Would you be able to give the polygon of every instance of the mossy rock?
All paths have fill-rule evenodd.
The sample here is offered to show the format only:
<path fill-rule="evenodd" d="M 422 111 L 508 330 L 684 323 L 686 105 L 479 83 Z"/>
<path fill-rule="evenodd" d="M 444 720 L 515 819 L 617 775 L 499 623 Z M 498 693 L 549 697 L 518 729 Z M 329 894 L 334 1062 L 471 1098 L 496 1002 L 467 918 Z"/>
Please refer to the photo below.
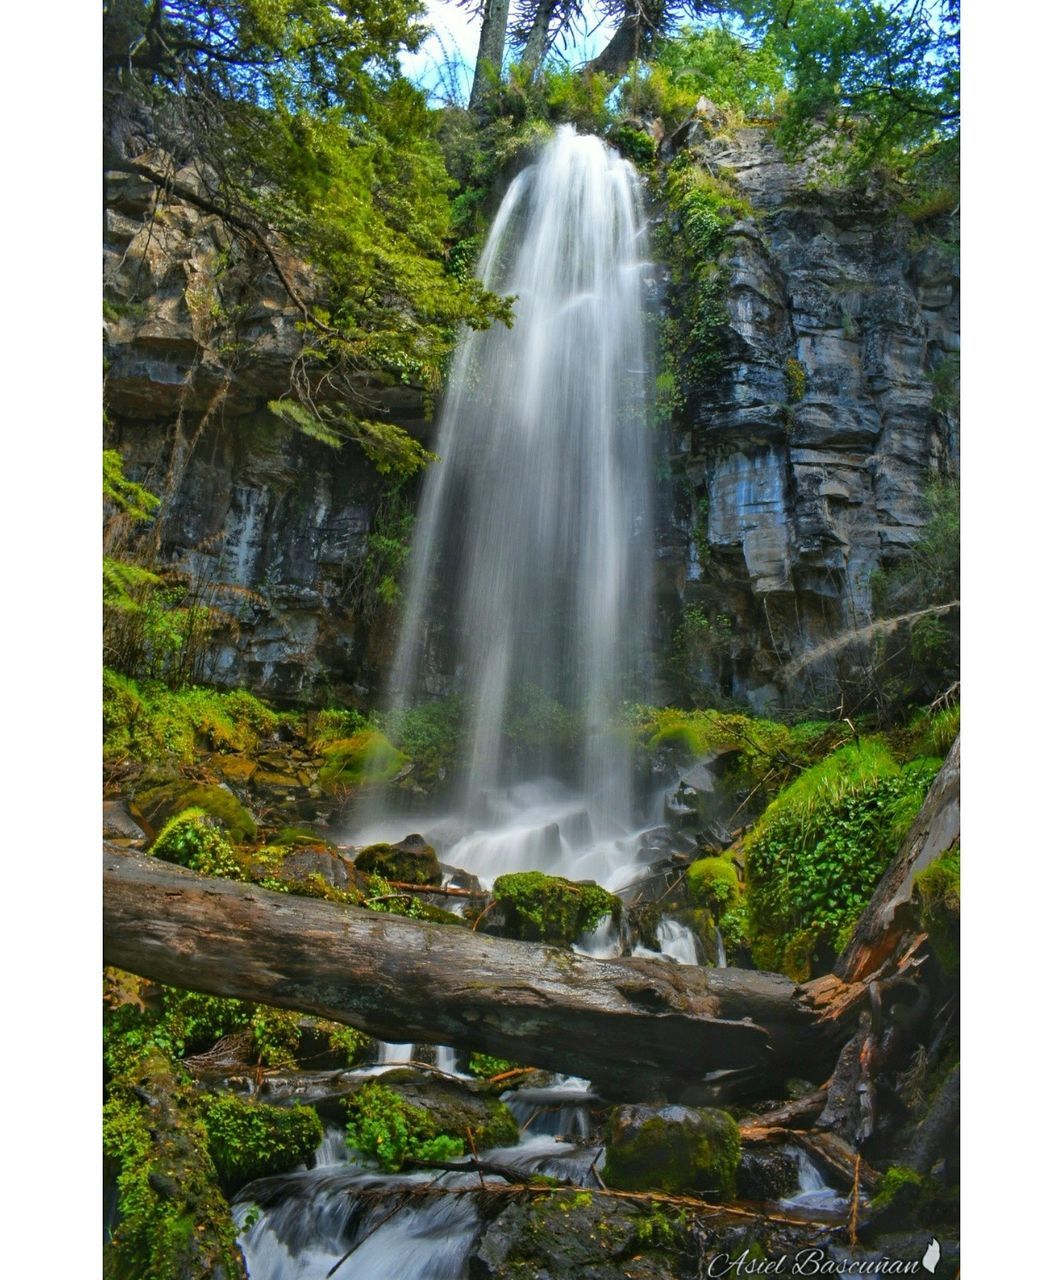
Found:
<path fill-rule="evenodd" d="M 317 777 L 318 783 L 324 791 L 330 793 L 365 784 L 390 781 L 408 762 L 409 758 L 393 746 L 383 733 L 369 729 L 359 732 L 348 738 L 337 740 L 323 747 L 323 763 Z"/>
<path fill-rule="evenodd" d="M 732 861 L 725 857 L 708 857 L 692 862 L 686 872 L 686 883 L 690 900 L 697 906 L 707 908 L 717 917 L 737 904 L 740 898 L 740 888 L 736 869 Z"/>
<path fill-rule="evenodd" d="M 224 1190 L 229 1193 L 257 1178 L 287 1171 L 308 1159 L 323 1138 L 323 1127 L 314 1108 L 305 1106 L 279 1107 L 243 1099 L 230 1094 L 205 1096 L 201 1103 L 209 1151 Z"/>
<path fill-rule="evenodd" d="M 605 916 L 610 915 L 618 925 L 623 911 L 621 900 L 601 886 L 586 882 L 576 882 L 534 871 L 508 874 L 497 878 L 493 890 L 495 900 L 504 913 L 506 934 L 519 939 L 568 945 L 585 933 L 593 930 Z"/>
<path fill-rule="evenodd" d="M 442 873 L 435 850 L 418 834 L 412 834 L 397 844 L 377 843 L 366 848 L 357 855 L 354 865 L 358 871 L 368 875 L 377 875 L 388 881 L 439 886 L 442 880 Z"/>
<path fill-rule="evenodd" d="M 257 836 L 257 825 L 253 817 L 228 788 L 217 785 L 202 784 L 186 780 L 179 780 L 136 793 L 133 807 L 152 830 L 156 831 L 177 814 L 190 809 L 201 810 L 226 828 L 233 844 L 253 839 Z"/>
<path fill-rule="evenodd" d="M 271 845 L 295 847 L 321 847 L 331 849 L 335 848 L 331 841 L 320 835 L 308 827 L 287 826 L 280 829 L 270 840 Z"/>
<path fill-rule="evenodd" d="M 178 1280 L 206 1276 L 214 1280 L 242 1280 L 245 1274 L 227 1201 L 220 1191 L 195 1091 L 178 1078 L 169 1059 L 155 1050 L 135 1061 L 111 1081 L 103 1114 L 103 1141 L 108 1170 L 115 1179 L 118 1220 L 105 1246 L 104 1274 L 114 1280 Z"/>
<path fill-rule="evenodd" d="M 444 1134 L 463 1141 L 465 1150 L 469 1150 L 472 1140 L 477 1151 L 515 1145 L 519 1138 L 518 1126 L 508 1108 L 483 1085 L 422 1076 L 413 1070 L 384 1073 L 380 1080 L 384 1088 L 395 1094 L 406 1106 L 426 1113 L 428 1134 Z"/>
<path fill-rule="evenodd" d="M 740 1159 L 740 1143 L 737 1123 L 727 1112 L 711 1108 L 697 1109 L 675 1106 L 624 1105 L 613 1108 L 608 1125 L 604 1181 L 613 1188 L 625 1190 L 658 1190 L 670 1193 L 692 1192 L 730 1197 L 734 1194 L 736 1172 Z"/>

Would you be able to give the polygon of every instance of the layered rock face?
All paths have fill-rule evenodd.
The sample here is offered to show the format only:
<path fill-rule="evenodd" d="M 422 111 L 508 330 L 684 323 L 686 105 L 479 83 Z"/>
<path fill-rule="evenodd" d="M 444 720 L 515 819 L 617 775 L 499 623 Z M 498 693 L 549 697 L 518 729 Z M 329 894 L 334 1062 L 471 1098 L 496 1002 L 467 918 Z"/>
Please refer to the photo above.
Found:
<path fill-rule="evenodd" d="M 957 421 L 942 388 L 958 349 L 958 271 L 951 249 L 896 210 L 886 193 L 833 190 L 812 164 L 787 164 L 765 128 L 749 127 L 712 134 L 719 124 L 696 122 L 687 145 L 697 165 L 734 183 L 756 212 L 731 226 L 722 260 L 727 280 L 727 356 L 719 378 L 691 390 L 689 415 L 674 428 L 673 457 L 688 483 L 662 539 L 662 583 L 669 611 L 696 603 L 721 620 L 706 678 L 714 692 L 761 707 L 796 703 L 829 711 L 869 662 L 872 572 L 892 564 L 915 539 L 924 518 L 923 494 L 932 473 L 954 471 L 958 454 Z M 366 606 L 360 590 L 384 483 L 354 443 L 334 451 L 275 418 L 266 404 L 288 392 L 304 342 L 300 314 L 267 257 L 205 210 L 135 174 L 107 174 L 105 238 L 107 444 L 120 449 L 128 474 L 165 498 L 158 519 L 140 537 L 153 565 L 181 570 L 198 600 L 228 622 L 199 675 L 212 683 L 245 687 L 279 700 L 364 700 L 378 693 L 391 655 L 393 611 Z M 422 393 L 412 387 L 369 387 L 376 409 L 426 442 L 430 425 Z M 861 641 L 799 664 L 814 647 L 856 631 Z M 300 263 L 281 261 L 296 290 L 309 295 L 312 282 Z M 176 183 L 198 190 L 189 164 L 174 173 Z M 146 151 L 137 158 L 162 171 L 170 158 Z"/>
<path fill-rule="evenodd" d="M 721 376 L 691 394 L 688 418 L 676 441 L 678 463 L 689 479 L 690 499 L 678 513 L 678 548 L 668 555 L 682 599 L 719 611 L 721 653 L 711 660 L 710 681 L 723 693 L 761 707 L 788 702 L 831 709 L 869 661 L 872 572 L 894 563 L 916 538 L 925 517 L 923 495 L 933 473 L 952 473 L 958 462 L 958 426 L 950 397 L 938 392 L 951 377 L 959 346 L 958 268 L 951 247 L 913 225 L 885 193 L 835 190 L 812 163 L 787 164 L 763 127 L 748 127 L 717 134 L 698 122 L 687 145 L 697 165 L 734 184 L 756 211 L 730 227 L 722 260 L 727 275 L 728 353 Z M 794 662 L 816 645 L 857 631 L 858 644 L 825 646 L 814 661 Z"/>
<path fill-rule="evenodd" d="M 206 211 L 134 174 L 107 173 L 104 264 L 107 445 L 121 450 L 127 474 L 164 498 L 158 517 L 138 542 L 154 567 L 180 570 L 195 599 L 224 623 L 218 642 L 207 650 L 200 676 L 211 683 L 246 687 L 279 700 L 333 697 L 352 701 L 376 688 L 390 639 L 386 612 L 365 606 L 360 588 L 370 534 L 384 489 L 381 479 L 353 442 L 337 450 L 306 437 L 274 416 L 266 404 L 287 394 L 303 347 L 302 317 L 265 254 Z M 411 388 L 377 386 L 368 392 L 378 412 L 419 435 L 428 429 L 422 394 Z M 282 260 L 282 272 L 308 297 L 311 283 L 301 264 Z M 192 165 L 174 172 L 175 183 L 200 190 Z M 140 159 L 163 172 L 171 158 L 149 152 Z"/>

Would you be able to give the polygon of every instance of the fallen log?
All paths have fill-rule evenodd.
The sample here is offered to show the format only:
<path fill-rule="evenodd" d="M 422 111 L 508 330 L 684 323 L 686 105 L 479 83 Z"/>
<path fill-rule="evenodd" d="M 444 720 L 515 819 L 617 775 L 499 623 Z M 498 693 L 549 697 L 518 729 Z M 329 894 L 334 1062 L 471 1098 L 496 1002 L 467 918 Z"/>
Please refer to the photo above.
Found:
<path fill-rule="evenodd" d="M 539 944 L 519 942 L 202 876 L 163 862 L 104 847 L 104 961 L 166 984 L 288 1008 L 351 1025 L 382 1039 L 447 1044 L 586 1077 L 613 1096 L 628 1100 L 661 1096 L 704 1105 L 737 1097 L 769 1096 L 787 1075 L 827 1075 L 850 1028 L 843 1020 L 822 1019 L 796 983 L 783 975 L 744 970 L 693 968 L 650 959 L 602 960 Z"/>

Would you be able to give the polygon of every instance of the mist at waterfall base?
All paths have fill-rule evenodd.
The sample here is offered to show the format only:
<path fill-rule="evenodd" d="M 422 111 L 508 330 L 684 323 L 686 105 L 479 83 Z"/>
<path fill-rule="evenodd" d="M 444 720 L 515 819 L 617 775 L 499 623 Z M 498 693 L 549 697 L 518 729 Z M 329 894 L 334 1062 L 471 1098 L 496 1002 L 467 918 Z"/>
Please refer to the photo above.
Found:
<path fill-rule="evenodd" d="M 613 885 L 634 862 L 630 836 L 639 824 L 629 748 L 615 721 L 626 700 L 642 698 L 646 691 L 653 607 L 651 364 L 645 311 L 652 276 L 637 173 L 602 141 L 564 126 L 511 185 L 500 207 L 478 267 L 488 289 L 515 297 L 515 324 L 467 334 L 458 347 L 439 423 L 436 462 L 425 482 L 406 582 L 404 616 L 391 678 L 393 709 L 415 706 L 452 685 L 467 709 L 458 787 L 448 810 L 417 822 L 443 859 L 489 882 L 503 872 L 534 869 Z M 524 705 L 544 708 L 574 729 L 574 750 L 552 738 L 510 751 L 506 727 Z M 358 844 L 404 836 L 404 817 L 383 813 L 381 797 L 363 810 L 349 839 Z"/>
<path fill-rule="evenodd" d="M 653 566 L 649 397 L 652 377 L 646 339 L 647 245 L 637 174 L 600 140 L 563 128 L 512 184 L 497 215 L 479 267 L 487 288 L 516 295 L 514 328 L 468 334 L 459 346 L 440 422 L 437 452 L 423 495 L 392 682 L 394 707 L 409 707 L 439 692 L 450 670 L 470 712 L 456 800 L 443 812 L 411 819 L 447 864 L 474 873 L 488 886 L 501 873 L 534 869 L 621 889 L 640 874 L 639 831 L 664 817 L 634 794 L 630 750 L 616 718 L 626 699 L 643 696 L 647 677 Z M 310 1168 L 252 1183 L 236 1197 L 235 1214 L 251 1280 L 320 1280 L 328 1275 L 369 1280 L 463 1280 L 487 1217 L 475 1173 L 383 1175 L 356 1162 L 337 1129 L 329 1131 Z M 591 1126 L 592 1096 L 584 1080 L 555 1076 L 549 1086 L 511 1090 L 503 1096 L 523 1131 L 519 1145 L 488 1154 L 500 1164 L 597 1188 L 605 1154 Z M 555 707 L 584 729 L 579 750 L 568 756 L 546 742 L 527 755 L 508 753 L 504 726 L 523 695 Z M 354 846 L 404 837 L 407 819 L 379 789 L 347 835 Z M 669 917 L 657 929 L 658 952 L 636 945 L 635 953 L 686 965 L 698 963 L 697 942 L 688 928 Z M 375 1065 L 342 1074 L 342 1083 L 408 1065 L 418 1054 L 411 1044 L 380 1044 Z M 594 956 L 620 954 L 625 941 L 608 919 L 576 945 Z M 446 1075 L 457 1073 L 458 1053 L 439 1046 L 434 1065 Z"/>

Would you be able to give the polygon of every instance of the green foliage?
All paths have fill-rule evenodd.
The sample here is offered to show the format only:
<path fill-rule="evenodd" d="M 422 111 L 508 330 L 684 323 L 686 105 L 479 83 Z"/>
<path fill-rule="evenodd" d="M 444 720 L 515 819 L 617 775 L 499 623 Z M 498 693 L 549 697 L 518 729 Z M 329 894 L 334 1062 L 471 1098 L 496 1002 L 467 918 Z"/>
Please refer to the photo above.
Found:
<path fill-rule="evenodd" d="M 961 710 L 959 703 L 951 706 L 945 707 L 935 713 L 923 712 L 914 721 L 910 728 L 915 744 L 914 755 L 945 758 L 960 732 Z"/>
<path fill-rule="evenodd" d="M 400 576 L 410 551 L 414 517 L 413 509 L 398 483 L 390 487 L 378 502 L 370 532 L 366 538 L 365 551 L 347 585 L 346 597 L 357 615 L 366 621 L 374 619 L 385 609 L 395 605 L 400 597 Z"/>
<path fill-rule="evenodd" d="M 175 0 L 154 11 L 136 0 L 113 0 L 104 13 L 108 102 L 114 111 L 125 96 L 150 104 L 160 147 L 184 153 L 188 145 L 213 187 L 208 196 L 241 223 L 266 228 L 266 236 L 311 264 L 316 287 L 292 299 L 303 312 L 308 344 L 279 413 L 310 434 L 331 444 L 354 438 L 382 471 L 411 473 L 429 458 L 417 442 L 390 421 L 375 420 L 375 400 L 362 385 L 362 371 L 435 390 L 461 323 L 480 328 L 511 313 L 475 280 L 446 270 L 452 188 L 436 139 L 436 115 L 400 72 L 399 53 L 422 39 L 415 0 L 329 4 L 321 0 L 223 0 L 207 5 Z"/>
<path fill-rule="evenodd" d="M 777 0 L 745 0 L 737 6 L 753 37 L 784 69 L 793 91 L 781 102 L 780 141 L 791 148 L 800 148 L 821 134 L 840 143 L 833 157 L 857 175 L 878 163 L 905 164 L 931 146 L 952 146 L 959 131 L 959 0 L 923 0 L 911 5 L 884 5 L 878 0 L 796 0 L 788 10 Z"/>
<path fill-rule="evenodd" d="M 636 1247 L 643 1249 L 664 1248 L 671 1249 L 681 1247 L 687 1222 L 684 1210 L 673 1218 L 656 1206 L 650 1206 L 638 1216 L 634 1223 Z"/>
<path fill-rule="evenodd" d="M 771 115 L 785 90 L 785 73 L 780 59 L 768 44 L 752 46 L 724 28 L 714 27 L 703 30 L 684 25 L 677 34 L 660 39 L 647 66 L 630 68 L 628 81 L 621 94 L 623 104 L 634 113 L 661 117 L 669 131 L 688 117 L 702 94 L 722 109 L 751 117 Z"/>
<path fill-rule="evenodd" d="M 960 963 L 960 846 L 955 844 L 916 876 L 915 892 L 919 900 L 921 922 L 944 971 L 949 974 L 958 974 Z"/>
<path fill-rule="evenodd" d="M 720 687 L 719 674 L 722 663 L 731 653 L 733 641 L 732 622 L 729 616 L 697 605 L 689 605 L 684 608 L 673 638 L 668 664 L 669 670 L 683 692 L 692 697 L 717 695 Z M 703 558 L 707 549 L 707 542 L 699 545 L 699 553 Z"/>
<path fill-rule="evenodd" d="M 300 1105 L 284 1108 L 246 1100 L 230 1094 L 204 1096 L 201 1106 L 210 1155 L 224 1190 L 229 1193 L 257 1178 L 286 1171 L 307 1160 L 323 1139 L 323 1127 L 313 1108 Z"/>
<path fill-rule="evenodd" d="M 709 909 L 717 920 L 726 912 L 736 906 L 740 898 L 740 889 L 736 869 L 730 859 L 723 857 L 711 857 L 697 860 L 690 864 L 686 873 L 687 890 L 691 901 L 697 905 Z"/>
<path fill-rule="evenodd" d="M 408 1159 L 441 1160 L 464 1155 L 464 1145 L 462 1139 L 439 1133 L 434 1119 L 425 1109 L 409 1104 L 391 1089 L 378 1082 L 369 1082 L 347 1100 L 347 1145 L 376 1160 L 387 1173 L 399 1170 Z"/>
<path fill-rule="evenodd" d="M 874 605 L 881 616 L 893 616 L 928 606 L 957 601 L 960 597 L 960 490 L 958 478 L 933 479 L 925 494 L 927 517 L 920 536 L 897 565 L 879 575 L 873 575 L 872 589 Z"/>
<path fill-rule="evenodd" d="M 318 775 L 318 783 L 327 791 L 335 791 L 346 788 L 388 781 L 407 763 L 407 757 L 395 748 L 379 730 L 363 729 L 350 737 L 333 741 L 323 748 L 323 763 Z"/>
<path fill-rule="evenodd" d="M 685 151 L 665 170 L 661 196 L 670 216 L 656 231 L 657 247 L 670 272 L 669 303 L 661 328 L 662 369 L 675 377 L 674 409 L 685 409 L 692 397 L 720 375 L 725 359 L 727 324 L 725 297 L 728 278 L 718 262 L 724 246 L 726 229 L 737 219 L 753 215 L 750 204 L 734 192 L 730 185 L 695 164 Z"/>
<path fill-rule="evenodd" d="M 268 408 L 274 415 L 309 437 L 336 448 L 349 440 L 357 443 L 379 472 L 404 478 L 413 475 L 437 457 L 427 450 L 414 438 L 394 424 L 360 418 L 345 410 L 323 405 L 310 408 L 295 400 L 277 400 L 268 402 Z"/>
<path fill-rule="evenodd" d="M 158 497 L 144 487 L 130 480 L 124 475 L 122 454 L 116 449 L 103 450 L 103 498 L 118 511 L 136 521 L 147 521 L 152 518 L 160 502 Z"/>
<path fill-rule="evenodd" d="M 390 711 L 381 716 L 381 725 L 391 742 L 413 761 L 413 783 L 431 790 L 443 783 L 453 771 L 462 742 L 464 722 L 464 708 L 462 699 L 452 696 L 433 700 L 412 708 Z"/>
<path fill-rule="evenodd" d="M 196 687 L 173 690 L 156 681 L 136 682 L 108 668 L 103 673 L 104 754 L 112 759 L 127 755 L 147 762 L 169 756 L 183 763 L 193 762 L 197 750 L 252 752 L 262 739 L 274 733 L 280 721 L 278 715 L 260 700 L 244 690 L 220 691 Z"/>
<path fill-rule="evenodd" d="M 128 1063 L 124 1072 L 111 1081 L 103 1113 L 103 1144 L 105 1155 L 115 1166 L 119 1221 L 105 1248 L 104 1273 L 108 1280 L 182 1280 L 191 1275 L 207 1275 L 219 1280 L 231 1280 L 243 1274 L 228 1206 L 217 1186 L 206 1135 L 190 1087 L 178 1080 L 163 1054 L 146 1052 Z"/>
<path fill-rule="evenodd" d="M 108 987 L 118 995 L 107 999 L 103 1030 L 104 1058 L 108 1070 L 115 1074 L 125 1070 L 141 1053 L 157 1051 L 174 1059 L 207 1051 L 222 1037 L 243 1031 L 247 1036 L 244 1048 L 250 1062 L 268 1066 L 286 1066 L 296 1058 L 302 1035 L 303 1016 L 291 1011 L 154 984 L 146 984 L 118 970 L 107 970 Z M 334 1023 L 321 1026 L 333 1047 L 351 1053 L 350 1037 L 360 1040 L 354 1053 L 359 1054 L 367 1038 Z"/>
<path fill-rule="evenodd" d="M 648 167 L 654 163 L 657 153 L 657 144 L 651 135 L 626 123 L 617 124 L 609 133 L 607 140 L 626 157 L 631 160 L 639 167 Z"/>
<path fill-rule="evenodd" d="M 411 849 L 394 847 L 386 843 L 377 843 L 362 850 L 355 859 L 355 867 L 364 873 L 377 875 L 387 880 L 409 883 L 440 885 L 442 877 L 440 866 L 434 850 L 431 846 L 423 844 Z"/>
<path fill-rule="evenodd" d="M 369 720 L 357 710 L 342 708 L 321 710 L 311 717 L 307 728 L 309 744 L 313 750 L 319 750 L 336 741 L 349 738 L 358 732 L 369 727 Z"/>
<path fill-rule="evenodd" d="M 673 707 L 661 708 L 638 706 L 630 712 L 630 722 L 637 741 L 648 755 L 670 755 L 683 766 L 711 752 L 732 753 L 727 766 L 727 780 L 729 784 L 770 793 L 826 754 L 833 744 L 840 745 L 844 737 L 834 724 L 826 722 L 802 722 L 793 726 L 740 713 L 707 709 L 688 711 Z"/>
<path fill-rule="evenodd" d="M 899 633 L 879 643 L 877 657 L 888 664 L 883 683 L 905 704 L 941 696 L 960 680 L 959 613 L 953 606 L 960 601 L 960 532 L 959 481 L 953 477 L 934 480 L 925 494 L 927 519 L 917 540 L 890 568 L 874 572 L 870 582 L 874 610 L 879 617 L 906 618 L 908 645 L 903 647 Z M 939 613 L 922 612 L 944 606 Z M 914 612 L 921 615 L 907 620 Z"/>
<path fill-rule="evenodd" d="M 189 808 L 170 820 L 161 831 L 150 849 L 150 854 L 162 860 L 174 863 L 206 875 L 235 880 L 248 879 L 234 857 L 232 848 L 215 821 L 201 808 Z"/>
<path fill-rule="evenodd" d="M 483 1053 L 473 1052 L 470 1056 L 467 1069 L 471 1075 L 484 1079 L 489 1079 L 515 1069 L 517 1065 L 509 1061 Z"/>
<path fill-rule="evenodd" d="M 881 739 L 866 739 L 842 748 L 802 774 L 770 804 L 744 842 L 752 954 L 758 966 L 781 970 L 798 979 L 808 978 L 812 967 L 862 911 L 920 806 L 941 762 L 921 759 L 901 768 Z"/>
<path fill-rule="evenodd" d="M 576 882 L 533 871 L 503 875 L 496 879 L 492 895 L 505 914 L 508 927 L 516 937 L 568 945 L 583 934 L 593 930 L 605 916 L 611 915 L 616 923 L 620 921 L 622 904 L 619 898 L 597 885 Z"/>
<path fill-rule="evenodd" d="M 891 1166 L 883 1176 L 879 1188 L 871 1203 L 873 1209 L 884 1209 L 901 1198 L 916 1199 L 921 1193 L 926 1182 L 919 1173 L 906 1166 Z"/>

